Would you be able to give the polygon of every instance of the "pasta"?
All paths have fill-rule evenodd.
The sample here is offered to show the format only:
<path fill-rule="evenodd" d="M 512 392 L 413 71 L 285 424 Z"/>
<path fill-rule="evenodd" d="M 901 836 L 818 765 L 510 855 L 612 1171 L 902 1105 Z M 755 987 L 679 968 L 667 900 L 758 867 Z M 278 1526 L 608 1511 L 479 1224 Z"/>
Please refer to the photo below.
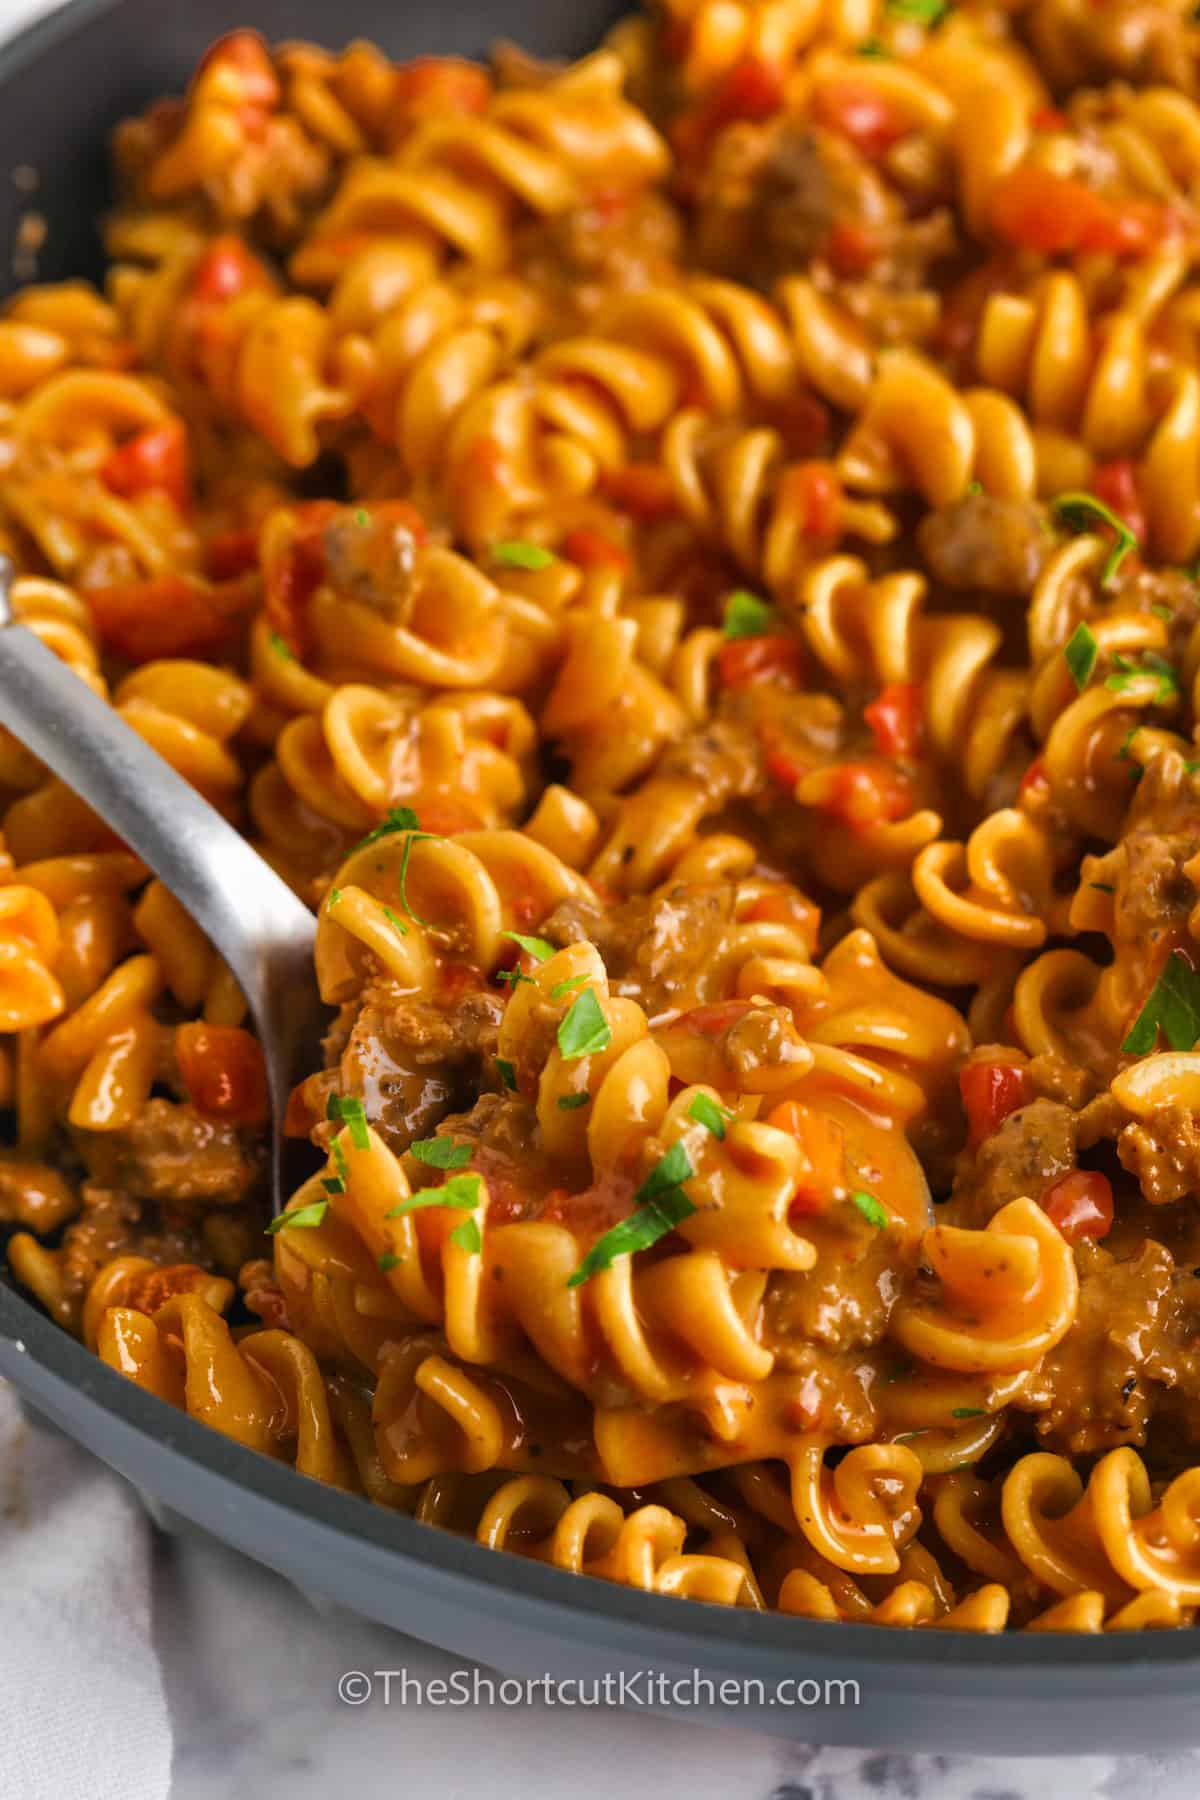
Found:
<path fill-rule="evenodd" d="M 0 729 L 0 1209 L 11 1273 L 51 1316 L 130 1382 L 296 1471 L 502 1551 L 648 1592 L 816 1620 L 969 1631 L 1118 1632 L 1191 1625 L 1200 1604 L 1200 1224 L 1200 602 L 1200 301 L 1194 277 L 1200 126 L 1196 24 L 1188 8 L 883 0 L 657 0 L 574 66 L 500 46 L 489 65 L 226 36 L 186 89 L 117 129 L 107 283 L 26 287 L 0 317 L 0 550 L 15 564 L 14 614 L 254 844 L 316 913 L 316 975 L 331 1024 L 286 1114 L 313 1168 L 277 1221 L 266 1216 L 264 1060 L 232 974 L 180 903 L 11 733 Z"/>

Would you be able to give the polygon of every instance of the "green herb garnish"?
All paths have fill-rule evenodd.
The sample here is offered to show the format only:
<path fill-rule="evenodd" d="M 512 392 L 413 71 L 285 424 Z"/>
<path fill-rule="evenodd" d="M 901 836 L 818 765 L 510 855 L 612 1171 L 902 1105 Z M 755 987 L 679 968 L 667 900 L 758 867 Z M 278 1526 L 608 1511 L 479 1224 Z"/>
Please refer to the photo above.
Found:
<path fill-rule="evenodd" d="M 271 1221 L 266 1228 L 268 1234 L 274 1234 L 284 1229 L 299 1228 L 315 1228 L 321 1224 L 327 1212 L 329 1204 L 328 1200 L 321 1200 L 280 1215 Z"/>
<path fill-rule="evenodd" d="M 858 45 L 855 51 L 856 56 L 866 59 L 888 59 L 892 54 L 888 48 L 877 39 L 871 38 Z"/>
<path fill-rule="evenodd" d="M 986 1409 L 977 1407 L 959 1407 L 952 1409 L 951 1416 L 956 1419 L 963 1419 L 981 1416 L 986 1416 Z"/>
<path fill-rule="evenodd" d="M 511 940 L 539 963 L 547 960 L 556 953 L 556 947 L 543 938 L 525 935 L 511 930 L 502 930 L 500 935 Z"/>
<path fill-rule="evenodd" d="M 342 1096 L 330 1094 L 327 1101 L 326 1118 L 332 1121 L 339 1121 L 349 1129 L 352 1143 L 356 1149 L 367 1150 L 370 1146 L 367 1122 L 362 1100 L 355 1096 Z"/>
<path fill-rule="evenodd" d="M 1116 890 L 1113 884 L 1098 882 L 1089 882 L 1089 887 L 1094 890 L 1109 894 L 1114 894 Z"/>
<path fill-rule="evenodd" d="M 1167 623 L 1172 622 L 1174 615 L 1170 607 L 1161 603 L 1155 603 L 1151 605 L 1150 610 L 1152 614 Z"/>
<path fill-rule="evenodd" d="M 593 978 L 587 974 L 568 978 L 556 983 L 550 990 L 549 997 L 553 1000 L 562 998 L 567 994 L 585 985 Z"/>
<path fill-rule="evenodd" d="M 739 589 L 729 595 L 725 605 L 723 625 L 724 634 L 729 640 L 760 636 L 769 631 L 774 618 L 774 610 L 769 603 L 746 590 Z"/>
<path fill-rule="evenodd" d="M 510 540 L 492 545 L 490 553 L 492 561 L 500 566 L 535 571 L 549 566 L 557 560 L 554 554 L 542 546 L 523 540 Z"/>
<path fill-rule="evenodd" d="M 592 1095 L 586 1092 L 582 1092 L 559 1096 L 557 1103 L 559 1110 L 570 1111 L 575 1110 L 587 1105 Z"/>
<path fill-rule="evenodd" d="M 951 9 L 948 0 L 887 0 L 885 10 L 889 15 L 921 23 L 932 29 Z"/>
<path fill-rule="evenodd" d="M 418 816 L 410 807 L 400 807 L 389 810 L 379 824 L 350 849 L 347 855 L 352 855 L 376 842 L 385 836 L 404 831 L 420 831 Z"/>
<path fill-rule="evenodd" d="M 1108 587 L 1128 554 L 1137 549 L 1137 539 L 1126 523 L 1094 495 L 1084 492 L 1069 492 L 1051 502 L 1051 511 L 1069 528 L 1078 532 L 1092 530 L 1097 522 L 1107 526 L 1117 535 L 1101 570 L 1101 586 Z"/>
<path fill-rule="evenodd" d="M 293 661 L 297 659 L 290 647 L 278 632 L 272 631 L 269 635 L 268 641 L 272 651 L 283 661 Z"/>
<path fill-rule="evenodd" d="M 377 1258 L 377 1265 L 381 1271 L 388 1272 L 398 1266 L 402 1260 L 395 1252 L 385 1252 Z"/>
<path fill-rule="evenodd" d="M 479 1174 L 459 1174 L 450 1176 L 443 1186 L 419 1190 L 385 1214 L 387 1218 L 401 1217 L 413 1211 L 434 1206 L 443 1206 L 459 1210 L 472 1210 L 480 1204 L 481 1180 Z"/>
<path fill-rule="evenodd" d="M 1079 623 L 1064 647 L 1063 655 L 1078 690 L 1082 691 L 1091 679 L 1099 653 L 1099 645 L 1091 629 L 1084 623 Z"/>
<path fill-rule="evenodd" d="M 558 1026 L 557 1041 L 563 1060 L 573 1060 L 602 1051 L 610 1045 L 612 1034 L 595 994 L 591 989 L 586 989 L 577 998 Z"/>
<path fill-rule="evenodd" d="M 381 908 L 388 921 L 401 936 L 406 936 L 408 932 L 407 928 L 395 912 L 387 905 L 381 903 Z"/>
<path fill-rule="evenodd" d="M 473 1216 L 458 1224 L 449 1234 L 450 1241 L 468 1254 L 479 1255 L 482 1248 L 482 1240 L 478 1222 Z"/>
<path fill-rule="evenodd" d="M 371 525 L 371 517 L 368 511 L 362 507 L 358 507 L 354 514 L 354 522 L 360 526 L 367 527 Z"/>
<path fill-rule="evenodd" d="M 500 985 L 509 985 L 514 988 L 521 983 L 536 986 L 533 978 L 525 973 L 517 967 L 509 969 L 501 969 L 496 972 L 495 979 Z"/>
<path fill-rule="evenodd" d="M 495 1060 L 497 1070 L 505 1087 L 511 1091 L 516 1091 L 518 1086 L 514 1067 L 511 1061 L 498 1057 Z"/>
<path fill-rule="evenodd" d="M 617 1258 L 651 1246 L 697 1210 L 679 1185 L 695 1173 L 685 1146 L 679 1141 L 660 1159 L 634 1195 L 636 1210 L 609 1230 L 593 1245 L 567 1282 L 569 1287 L 579 1286 L 611 1265 Z"/>
<path fill-rule="evenodd" d="M 473 1153 L 469 1144 L 461 1144 L 446 1136 L 439 1136 L 426 1140 L 414 1141 L 409 1147 L 409 1153 L 418 1161 L 428 1166 L 446 1170 L 461 1169 L 469 1163 Z"/>
<path fill-rule="evenodd" d="M 1200 1039 L 1200 977 L 1179 951 L 1173 951 L 1121 1047 L 1125 1054 L 1143 1056 L 1153 1051 L 1160 1029 L 1172 1050 L 1190 1051 Z"/>
<path fill-rule="evenodd" d="M 853 1203 L 868 1223 L 877 1229 L 885 1228 L 888 1223 L 888 1214 L 885 1208 L 876 1197 L 864 1191 L 859 1190 L 853 1192 L 850 1197 Z"/>
<path fill-rule="evenodd" d="M 1105 688 L 1116 693 L 1127 693 L 1140 679 L 1151 678 L 1156 682 L 1153 704 L 1163 706 L 1178 696 L 1180 691 L 1179 682 L 1174 667 L 1164 658 L 1156 653 L 1146 652 L 1140 665 L 1119 654 L 1114 657 L 1114 672 L 1105 677 Z"/>
<path fill-rule="evenodd" d="M 688 1116 L 704 1126 L 719 1140 L 723 1140 L 725 1136 L 725 1123 L 736 1116 L 733 1111 L 720 1106 L 707 1095 L 702 1093 L 695 1096 L 688 1110 Z"/>
<path fill-rule="evenodd" d="M 338 887 L 334 887 L 329 891 L 328 902 L 329 907 L 332 908 L 339 904 L 342 897 L 342 892 Z"/>

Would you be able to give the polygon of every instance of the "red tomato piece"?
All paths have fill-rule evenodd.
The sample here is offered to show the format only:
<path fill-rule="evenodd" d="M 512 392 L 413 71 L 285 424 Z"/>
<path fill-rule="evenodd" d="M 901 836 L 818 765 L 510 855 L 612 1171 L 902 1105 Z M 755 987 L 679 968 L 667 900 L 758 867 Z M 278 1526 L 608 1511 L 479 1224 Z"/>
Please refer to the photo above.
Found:
<path fill-rule="evenodd" d="M 851 220 L 840 220 L 833 226 L 826 248 L 826 254 L 836 273 L 844 278 L 852 278 L 865 275 L 880 256 L 880 246 L 877 235 L 870 227 Z"/>
<path fill-rule="evenodd" d="M 1137 487 L 1134 463 L 1131 458 L 1119 458 L 1096 466 L 1093 472 L 1091 487 L 1094 493 L 1133 533 L 1140 545 L 1144 545 L 1147 533 L 1147 520 L 1144 506 Z"/>
<path fill-rule="evenodd" d="M 256 601 L 255 584 L 244 580 L 212 585 L 194 577 L 175 574 L 83 590 L 98 634 L 106 649 L 125 660 L 138 663 L 161 658 L 205 653 L 225 647 Z"/>
<path fill-rule="evenodd" d="M 960 1091 L 969 1126 L 968 1145 L 974 1148 L 991 1136 L 1007 1116 L 1030 1102 L 1033 1097 L 1032 1085 L 1023 1064 L 979 1061 L 965 1064 L 959 1075 Z"/>
<path fill-rule="evenodd" d="M 1031 762 L 1021 779 L 1018 793 L 1022 796 L 1043 796 L 1049 794 L 1049 782 L 1043 759 L 1039 756 Z"/>
<path fill-rule="evenodd" d="M 486 112 L 491 96 L 491 84 L 486 71 L 472 62 L 455 57 L 419 57 L 395 71 L 394 98 L 401 112 L 412 117 L 431 117 L 447 114 L 481 114 Z"/>
<path fill-rule="evenodd" d="M 228 580 L 245 573 L 257 567 L 259 534 L 257 528 L 247 527 L 220 534 L 209 540 L 205 550 L 205 567 L 210 577 L 217 581 Z"/>
<path fill-rule="evenodd" d="M 992 193 L 989 221 L 998 236 L 1019 247 L 1053 255 L 1086 251 L 1107 252 L 1120 257 L 1144 255 L 1160 241 L 1166 230 L 1166 218 L 1160 206 L 1140 200 L 1109 200 L 1075 178 L 1062 176 L 1037 166 L 1025 165 L 1002 178 Z"/>
<path fill-rule="evenodd" d="M 923 719 L 922 689 L 918 683 L 893 683 L 883 689 L 874 701 L 864 708 L 864 718 L 874 734 L 879 751 L 884 757 L 906 759 L 915 756 L 919 746 Z"/>
<path fill-rule="evenodd" d="M 198 261 L 192 272 L 190 290 L 192 298 L 205 302 L 218 302 L 230 300 L 244 293 L 267 285 L 269 280 L 266 270 L 240 239 L 230 233 L 213 240 Z"/>
<path fill-rule="evenodd" d="M 721 684 L 728 687 L 747 685 L 765 681 L 776 681 L 783 687 L 798 687 L 805 671 L 803 653 L 798 642 L 790 637 L 771 634 L 730 640 L 722 644 L 717 656 L 718 672 Z"/>
<path fill-rule="evenodd" d="M 820 461 L 811 461 L 798 464 L 786 472 L 783 478 L 785 503 L 795 507 L 800 517 L 802 530 L 807 537 L 828 539 L 836 537 L 839 528 L 843 496 L 841 483 L 832 464 Z"/>
<path fill-rule="evenodd" d="M 683 1013 L 673 1023 L 673 1028 L 704 1037 L 715 1037 L 721 1035 L 751 1010 L 751 1002 L 742 1000 L 731 1000 L 697 1007 Z"/>
<path fill-rule="evenodd" d="M 678 510 L 674 488 L 667 470 L 663 466 L 653 463 L 631 463 L 602 475 L 600 483 L 601 491 L 619 507 L 639 519 L 652 520 L 670 516 Z"/>
<path fill-rule="evenodd" d="M 246 29 L 238 29 L 214 41 L 198 64 L 198 73 L 219 71 L 230 76 L 242 101 L 249 106 L 268 110 L 278 105 L 281 92 L 267 45 L 259 33 Z"/>
<path fill-rule="evenodd" d="M 190 502 L 189 462 L 186 430 L 181 420 L 173 419 L 160 426 L 147 428 L 113 450 L 100 469 L 101 477 L 111 492 L 123 498 L 133 498 L 153 490 L 163 490 L 182 511 Z"/>
<path fill-rule="evenodd" d="M 845 1192 L 845 1150 L 843 1130 L 837 1122 L 792 1099 L 773 1107 L 765 1122 L 795 1138 L 799 1144 L 807 1166 L 801 1176 L 788 1210 L 794 1215 L 805 1216 L 822 1212 Z"/>
<path fill-rule="evenodd" d="M 824 809 L 837 816 L 854 829 L 864 830 L 885 821 L 894 821 L 908 816 L 914 808 L 914 791 L 910 779 L 890 763 L 846 762 L 838 767 Z"/>
<path fill-rule="evenodd" d="M 191 1105 L 204 1117 L 233 1124 L 252 1124 L 264 1122 L 270 1110 L 265 1065 L 260 1045 L 250 1033 L 240 1028 L 193 1022 L 177 1026 L 175 1036 L 176 1057 Z"/>
<path fill-rule="evenodd" d="M 740 60 L 723 75 L 707 98 L 675 121 L 669 132 L 680 159 L 702 159 L 713 136 L 727 125 L 740 120 L 754 121 L 766 119 L 782 109 L 786 97 L 785 76 L 782 67 L 752 54 Z"/>
<path fill-rule="evenodd" d="M 909 119 L 890 97 L 883 94 L 866 79 L 838 78 L 822 83 L 813 94 L 811 112 L 815 122 L 846 138 L 869 160 L 878 160 L 912 129 Z"/>
<path fill-rule="evenodd" d="M 1114 1221 L 1114 1201 L 1110 1182 L 1102 1173 L 1079 1169 L 1055 1182 L 1042 1197 L 1042 1208 L 1067 1242 L 1072 1244 L 1085 1239 L 1100 1240 L 1108 1234 Z"/>
<path fill-rule="evenodd" d="M 588 527 L 580 526 L 567 533 L 563 548 L 567 558 L 582 568 L 608 566 L 627 573 L 630 566 L 629 558 L 623 548 L 603 533 Z"/>

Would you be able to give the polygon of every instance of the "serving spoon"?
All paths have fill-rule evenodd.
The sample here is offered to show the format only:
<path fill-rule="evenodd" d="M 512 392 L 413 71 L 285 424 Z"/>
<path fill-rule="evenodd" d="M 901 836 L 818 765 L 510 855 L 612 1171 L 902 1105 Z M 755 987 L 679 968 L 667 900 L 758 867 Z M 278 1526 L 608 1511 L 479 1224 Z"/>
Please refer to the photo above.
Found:
<path fill-rule="evenodd" d="M 30 630 L 15 620 L 10 595 L 15 572 L 9 559 L 0 556 L 0 721 L 76 794 L 130 847 L 182 904 L 224 958 L 243 991 L 263 1049 L 271 1108 L 271 1188 L 274 1215 L 283 1208 L 283 1122 L 291 1086 L 311 1069 L 326 1013 L 318 995 L 313 965 L 316 917 L 227 821 Z"/>

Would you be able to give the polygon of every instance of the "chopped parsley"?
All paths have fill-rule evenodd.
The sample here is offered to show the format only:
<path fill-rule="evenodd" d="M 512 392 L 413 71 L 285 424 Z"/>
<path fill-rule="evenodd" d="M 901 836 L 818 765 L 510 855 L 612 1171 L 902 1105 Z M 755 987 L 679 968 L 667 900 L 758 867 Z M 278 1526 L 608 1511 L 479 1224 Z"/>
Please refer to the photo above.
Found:
<path fill-rule="evenodd" d="M 323 1179 L 322 1185 L 327 1193 L 334 1194 L 344 1193 L 347 1189 L 349 1174 L 345 1153 L 339 1138 L 333 1138 L 330 1144 L 330 1154 L 335 1170 L 335 1176 Z"/>
<path fill-rule="evenodd" d="M 1093 881 L 1088 884 L 1091 889 L 1108 894 L 1114 894 L 1116 890 L 1113 884 Z"/>
<path fill-rule="evenodd" d="M 428 1166 L 446 1170 L 461 1169 L 470 1162 L 472 1151 L 470 1145 L 458 1143 L 446 1136 L 439 1136 L 426 1140 L 414 1141 L 409 1147 L 409 1153 L 418 1161 Z"/>
<path fill-rule="evenodd" d="M 328 904 L 331 909 L 339 904 L 342 897 L 342 891 L 335 886 L 330 890 L 328 898 Z"/>
<path fill-rule="evenodd" d="M 352 1143 L 356 1149 L 367 1150 L 370 1144 L 367 1122 L 362 1100 L 355 1096 L 340 1096 L 332 1093 L 327 1099 L 326 1118 L 333 1121 L 339 1121 L 349 1129 Z"/>
<path fill-rule="evenodd" d="M 517 1081 L 514 1067 L 511 1061 L 498 1057 L 495 1060 L 497 1070 L 505 1087 L 511 1091 L 517 1091 Z"/>
<path fill-rule="evenodd" d="M 764 635 L 770 628 L 774 618 L 774 610 L 769 603 L 746 590 L 739 589 L 728 596 L 724 611 L 723 628 L 726 639 L 739 639 Z"/>
<path fill-rule="evenodd" d="M 496 972 L 495 979 L 499 984 L 512 986 L 514 988 L 521 983 L 536 986 L 533 978 L 516 967 L 509 969 L 501 969 Z"/>
<path fill-rule="evenodd" d="M 891 16 L 921 23 L 932 29 L 951 9 L 948 0 L 887 0 L 885 11 Z"/>
<path fill-rule="evenodd" d="M 381 903 L 383 913 L 389 922 L 399 935 L 404 936 L 408 935 L 407 928 L 396 913 L 387 905 Z"/>
<path fill-rule="evenodd" d="M 1155 603 L 1151 605 L 1150 610 L 1152 614 L 1167 623 L 1172 622 L 1174 615 L 1170 607 L 1161 603 Z"/>
<path fill-rule="evenodd" d="M 434 1206 L 443 1206 L 458 1210 L 472 1210 L 480 1204 L 481 1178 L 476 1174 L 457 1174 L 450 1176 L 443 1186 L 419 1190 L 387 1212 L 384 1217 L 391 1218 L 403 1216 L 413 1211 Z"/>
<path fill-rule="evenodd" d="M 544 547 L 525 540 L 508 540 L 493 545 L 490 552 L 492 561 L 499 566 L 524 570 L 536 571 L 549 566 L 557 560 L 554 554 Z"/>
<path fill-rule="evenodd" d="M 858 45 L 855 52 L 857 56 L 867 59 L 888 59 L 891 55 L 889 49 L 877 39 L 873 38 L 865 41 Z"/>
<path fill-rule="evenodd" d="M 513 941 L 524 951 L 540 963 L 545 961 L 555 954 L 556 947 L 543 938 L 525 935 L 511 930 L 502 930 L 500 935 Z"/>
<path fill-rule="evenodd" d="M 293 652 L 290 647 L 278 632 L 272 631 L 269 635 L 268 642 L 274 654 L 284 661 L 292 661 L 296 660 Z"/>
<path fill-rule="evenodd" d="M 952 1410 L 951 1416 L 956 1419 L 963 1419 L 982 1416 L 986 1416 L 986 1409 L 977 1407 L 957 1407 Z"/>
<path fill-rule="evenodd" d="M 285 1229 L 318 1227 L 324 1220 L 329 1204 L 328 1200 L 321 1200 L 283 1214 L 272 1220 L 265 1229 L 271 1235 Z"/>
<path fill-rule="evenodd" d="M 369 527 L 371 523 L 371 517 L 368 511 L 363 507 L 358 507 L 354 514 L 354 522 L 358 525 L 364 527 Z"/>
<path fill-rule="evenodd" d="M 1145 652 L 1140 665 L 1119 654 L 1114 659 L 1114 672 L 1108 675 L 1105 681 L 1105 688 L 1116 693 L 1125 693 L 1131 690 L 1139 680 L 1150 678 L 1156 682 L 1153 704 L 1164 706 L 1178 696 L 1180 691 L 1179 682 L 1174 667 L 1164 658 L 1156 653 Z"/>
<path fill-rule="evenodd" d="M 852 1202 L 868 1223 L 877 1229 L 885 1228 L 888 1223 L 888 1213 L 880 1201 L 874 1196 L 864 1191 L 858 1190 L 851 1194 Z"/>
<path fill-rule="evenodd" d="M 591 989 L 585 989 L 577 998 L 558 1026 L 557 1041 L 563 1060 L 573 1060 L 602 1051 L 611 1043 L 612 1034 L 595 994 Z"/>
<path fill-rule="evenodd" d="M 352 855 L 378 841 L 385 836 L 400 832 L 420 830 L 418 815 L 409 807 L 400 807 L 389 810 L 379 824 L 357 843 L 351 849 L 347 854 Z"/>
<path fill-rule="evenodd" d="M 697 1210 L 683 1191 L 681 1183 L 695 1173 L 685 1146 L 678 1141 L 658 1162 L 634 1195 L 635 1211 L 608 1231 L 593 1245 L 567 1282 L 569 1287 L 579 1286 L 609 1267 L 617 1258 L 651 1246 Z"/>
<path fill-rule="evenodd" d="M 1087 686 L 1094 671 L 1099 652 L 1098 642 L 1088 625 L 1081 622 L 1077 626 L 1064 647 L 1063 654 L 1077 689 L 1081 691 Z"/>
<path fill-rule="evenodd" d="M 717 1138 L 722 1141 L 725 1136 L 725 1123 L 735 1117 L 734 1112 L 719 1105 L 706 1094 L 700 1093 L 695 1096 L 688 1110 L 688 1116 L 701 1124 Z"/>
<path fill-rule="evenodd" d="M 396 1253 L 388 1251 L 377 1257 L 377 1266 L 384 1272 L 388 1272 L 398 1266 L 402 1260 Z"/>
<path fill-rule="evenodd" d="M 449 1233 L 450 1241 L 468 1254 L 479 1255 L 482 1248 L 482 1238 L 477 1220 L 472 1216 L 463 1221 Z"/>
<path fill-rule="evenodd" d="M 586 984 L 593 978 L 587 974 L 568 978 L 556 983 L 550 990 L 549 996 L 552 1000 L 561 999 L 567 994 Z"/>
<path fill-rule="evenodd" d="M 1200 977 L 1179 951 L 1173 951 L 1121 1047 L 1125 1054 L 1143 1056 L 1154 1050 L 1160 1029 L 1172 1050 L 1190 1051 L 1200 1039 Z"/>
<path fill-rule="evenodd" d="M 570 1111 L 575 1110 L 587 1105 L 592 1095 L 586 1092 L 582 1092 L 559 1096 L 557 1103 L 559 1110 Z"/>
<path fill-rule="evenodd" d="M 1137 539 L 1126 523 L 1094 495 L 1084 492 L 1068 492 L 1051 502 L 1051 510 L 1067 528 L 1077 532 L 1092 531 L 1098 523 L 1109 527 L 1117 536 L 1107 556 L 1101 571 L 1101 587 L 1110 586 L 1126 556 L 1137 548 Z"/>

